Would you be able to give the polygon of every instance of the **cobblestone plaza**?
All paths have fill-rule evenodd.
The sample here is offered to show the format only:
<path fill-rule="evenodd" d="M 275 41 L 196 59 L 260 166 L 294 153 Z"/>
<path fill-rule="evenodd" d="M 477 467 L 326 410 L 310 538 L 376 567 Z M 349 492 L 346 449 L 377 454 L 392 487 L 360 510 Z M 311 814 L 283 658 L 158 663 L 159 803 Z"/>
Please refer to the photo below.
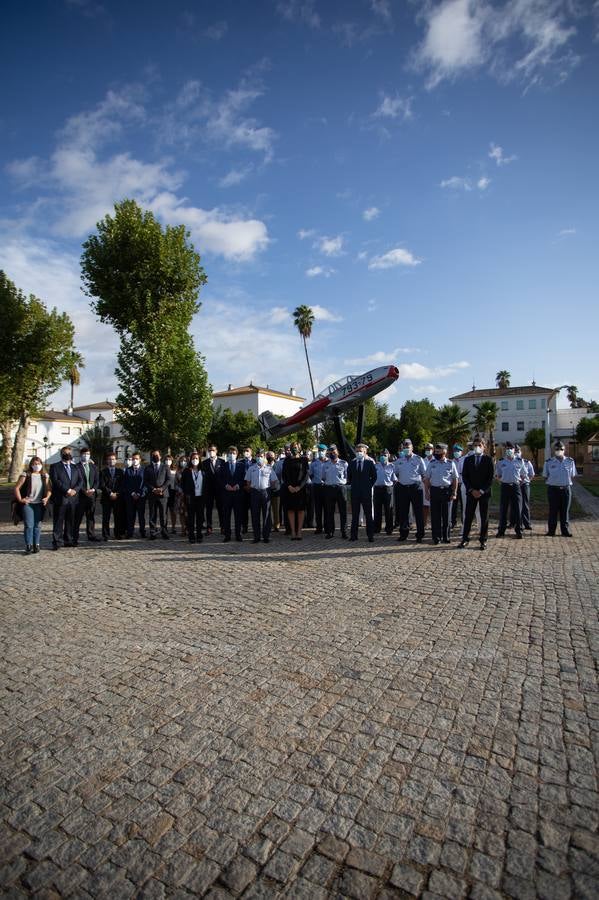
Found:
<path fill-rule="evenodd" d="M 0 534 L 2 666 L 1 886 L 8 897 L 173 897 L 432 898 L 596 898 L 599 894 L 599 801 L 597 789 L 599 738 L 598 650 L 599 521 L 582 520 L 572 540 L 543 537 L 541 528 L 523 541 L 491 539 L 487 552 L 378 538 L 373 545 L 306 536 L 300 545 L 276 534 L 270 545 L 223 544 L 217 535 L 196 546 L 183 540 L 111 543 L 24 557 L 21 532 L 4 525 Z"/>

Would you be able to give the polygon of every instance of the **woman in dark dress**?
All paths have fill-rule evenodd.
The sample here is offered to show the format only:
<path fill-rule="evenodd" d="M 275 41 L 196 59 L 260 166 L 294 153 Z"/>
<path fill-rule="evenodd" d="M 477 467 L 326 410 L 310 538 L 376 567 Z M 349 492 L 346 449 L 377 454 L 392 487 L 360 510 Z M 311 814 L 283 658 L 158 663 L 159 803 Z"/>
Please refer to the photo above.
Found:
<path fill-rule="evenodd" d="M 306 486 L 308 475 L 308 460 L 301 456 L 301 446 L 295 443 L 291 447 L 291 456 L 284 460 L 282 470 L 282 478 L 286 491 L 286 505 L 292 540 L 302 540 L 301 534 L 306 507 Z"/>

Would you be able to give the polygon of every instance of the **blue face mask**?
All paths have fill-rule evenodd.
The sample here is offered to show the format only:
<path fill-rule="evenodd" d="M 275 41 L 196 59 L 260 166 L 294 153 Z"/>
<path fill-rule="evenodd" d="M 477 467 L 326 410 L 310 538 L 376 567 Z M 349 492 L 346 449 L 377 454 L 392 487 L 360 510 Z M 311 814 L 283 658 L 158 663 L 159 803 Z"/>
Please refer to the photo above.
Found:
<path fill-rule="evenodd" d="M 400 452 L 399 456 L 403 458 L 407 457 L 408 456 L 408 452 L 406 449 L 402 449 Z"/>
<path fill-rule="evenodd" d="M 382 464 L 386 464 L 388 461 L 388 457 L 384 455 L 380 455 L 379 459 Z"/>

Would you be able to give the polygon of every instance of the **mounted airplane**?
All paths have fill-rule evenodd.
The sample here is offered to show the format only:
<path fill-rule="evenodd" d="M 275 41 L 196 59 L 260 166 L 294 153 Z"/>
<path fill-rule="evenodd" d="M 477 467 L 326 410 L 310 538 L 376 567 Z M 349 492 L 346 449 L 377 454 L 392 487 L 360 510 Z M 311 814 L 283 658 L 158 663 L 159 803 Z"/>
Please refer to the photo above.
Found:
<path fill-rule="evenodd" d="M 342 456 L 351 459 L 354 455 L 353 447 L 348 442 L 343 430 L 341 417 L 358 405 L 358 417 L 356 443 L 362 440 L 364 420 L 364 402 L 387 388 L 399 378 L 399 369 L 392 365 L 376 368 L 358 376 L 349 375 L 331 384 L 312 401 L 303 407 L 291 417 L 280 420 L 272 412 L 267 411 L 258 416 L 259 421 L 264 437 L 268 439 L 277 438 L 294 432 L 301 428 L 316 425 L 331 417 L 335 425 L 338 445 Z"/>

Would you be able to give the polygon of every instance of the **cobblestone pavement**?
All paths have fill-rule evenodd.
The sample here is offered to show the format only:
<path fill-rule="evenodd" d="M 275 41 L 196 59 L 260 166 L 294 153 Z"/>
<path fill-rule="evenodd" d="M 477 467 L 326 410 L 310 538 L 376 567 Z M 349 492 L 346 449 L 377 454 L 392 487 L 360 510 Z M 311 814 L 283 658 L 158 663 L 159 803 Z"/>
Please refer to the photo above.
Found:
<path fill-rule="evenodd" d="M 598 799 L 599 697 L 597 689 L 599 522 L 576 521 L 574 539 L 531 537 L 490 541 L 488 552 L 399 543 L 384 536 L 373 545 L 307 537 L 298 545 L 277 534 L 270 545 L 222 544 L 216 536 L 194 547 L 183 541 L 111 543 L 25 557 L 17 529 L 0 528 L 2 667 L 1 703 L 0 883 L 7 896 L 137 897 L 352 898 L 595 898 L 599 895 Z"/>

